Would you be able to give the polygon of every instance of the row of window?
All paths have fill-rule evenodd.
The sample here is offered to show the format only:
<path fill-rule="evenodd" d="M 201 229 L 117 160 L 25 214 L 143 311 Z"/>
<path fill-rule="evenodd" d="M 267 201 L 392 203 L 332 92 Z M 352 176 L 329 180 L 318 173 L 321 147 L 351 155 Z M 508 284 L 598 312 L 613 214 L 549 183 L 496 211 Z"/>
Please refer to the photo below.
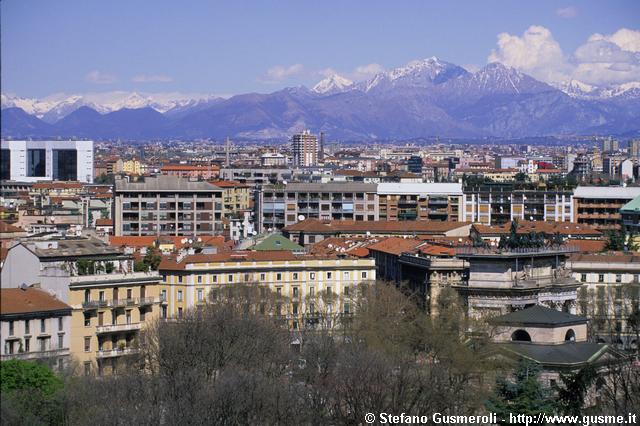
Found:
<path fill-rule="evenodd" d="M 111 321 L 110 325 L 118 325 L 118 317 L 117 310 L 113 309 L 111 315 Z M 132 309 L 125 310 L 125 324 L 132 324 Z M 105 323 L 104 312 L 98 312 L 97 316 L 98 324 L 96 325 L 101 326 L 106 325 Z M 84 313 L 84 327 L 90 327 L 92 322 L 90 313 Z M 146 317 L 147 310 L 144 308 L 139 308 L 139 312 L 140 322 L 144 322 Z"/>
<path fill-rule="evenodd" d="M 5 341 L 5 354 L 10 355 L 18 353 L 27 353 L 32 352 L 31 343 L 31 337 L 25 337 L 21 346 L 19 340 L 9 340 Z M 44 352 L 50 350 L 61 349 L 65 349 L 64 340 L 64 334 L 58 335 L 57 347 L 51 347 L 50 339 L 49 337 L 43 338 L 38 338 L 38 352 Z"/>
<path fill-rule="evenodd" d="M 251 273 L 244 273 L 242 282 L 249 282 L 253 281 Z M 235 274 L 227 274 L 227 282 L 230 283 L 234 282 L 235 278 Z M 292 272 L 292 280 L 297 281 L 301 278 L 298 272 Z M 209 281 L 214 283 L 218 282 L 218 274 L 212 274 Z M 343 280 L 350 280 L 350 271 L 343 271 Z M 277 272 L 275 276 L 276 281 L 283 281 L 283 273 Z M 368 271 L 361 271 L 360 278 L 364 280 L 368 278 Z M 326 272 L 326 280 L 332 280 L 334 276 L 333 272 Z M 259 279 L 262 283 L 266 281 L 266 273 L 260 273 Z M 309 272 L 309 280 L 316 280 L 316 272 Z M 184 283 L 184 275 L 178 275 L 177 280 L 178 283 Z M 203 275 L 197 275 L 197 284 L 203 283 Z M 164 281 L 167 282 L 167 276 L 162 277 Z M 318 273 L 318 279 L 321 279 L 321 273 Z"/>
<path fill-rule="evenodd" d="M 597 282 L 601 283 L 605 283 L 605 275 L 607 274 L 600 273 L 598 274 L 597 275 Z M 633 277 L 632 282 L 635 283 L 640 283 L 640 274 L 633 274 Z M 615 283 L 622 283 L 622 274 L 615 274 Z M 587 282 L 588 273 L 581 273 L 580 280 L 582 282 Z"/>
<path fill-rule="evenodd" d="M 24 320 L 24 335 L 31 335 L 31 320 Z M 47 323 L 46 319 L 40 319 L 40 333 L 47 333 Z M 15 333 L 15 325 L 16 321 L 10 320 L 12 321 L 8 321 L 9 329 L 9 336 L 13 336 Z M 63 317 L 58 317 L 58 331 L 63 331 L 64 322 L 63 321 Z"/>

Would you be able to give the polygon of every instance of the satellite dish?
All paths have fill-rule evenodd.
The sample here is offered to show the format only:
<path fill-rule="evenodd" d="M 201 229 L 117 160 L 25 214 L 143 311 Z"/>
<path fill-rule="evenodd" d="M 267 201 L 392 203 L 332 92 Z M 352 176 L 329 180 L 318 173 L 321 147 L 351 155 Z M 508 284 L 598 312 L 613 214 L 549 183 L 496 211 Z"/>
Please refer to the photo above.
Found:
<path fill-rule="evenodd" d="M 303 215 L 299 215 L 298 218 L 299 221 L 301 221 L 305 220 L 305 216 Z"/>
<path fill-rule="evenodd" d="M 367 237 L 369 237 L 371 234 L 371 232 L 369 231 L 366 232 Z"/>
<path fill-rule="evenodd" d="M 190 239 L 188 240 L 189 244 L 192 244 L 194 242 L 192 241 L 194 240 Z"/>
<path fill-rule="evenodd" d="M 287 181 L 285 180 L 284 179 L 282 183 L 284 184 L 282 185 L 287 185 Z"/>
<path fill-rule="evenodd" d="M 253 230 L 255 231 L 252 231 L 252 235 L 254 235 L 254 236 L 258 234 L 257 231 Z"/>

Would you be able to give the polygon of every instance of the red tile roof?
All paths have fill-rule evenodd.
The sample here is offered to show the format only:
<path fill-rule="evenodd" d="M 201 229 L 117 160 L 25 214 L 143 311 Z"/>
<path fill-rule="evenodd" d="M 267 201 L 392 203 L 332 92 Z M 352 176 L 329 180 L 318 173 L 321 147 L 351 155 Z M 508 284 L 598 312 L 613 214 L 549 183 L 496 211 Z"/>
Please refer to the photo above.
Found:
<path fill-rule="evenodd" d="M 113 219 L 105 218 L 100 218 L 96 220 L 96 226 L 113 226 Z"/>
<path fill-rule="evenodd" d="M 518 233 L 543 232 L 549 234 L 553 234 L 557 232 L 563 235 L 574 235 L 598 237 L 602 236 L 602 232 L 588 225 L 565 222 L 552 222 L 530 221 L 518 221 Z M 473 227 L 479 234 L 488 236 L 493 235 L 502 235 L 510 233 L 511 221 L 502 225 L 490 225 L 474 224 Z"/>
<path fill-rule="evenodd" d="M 404 252 L 410 251 L 415 249 L 425 242 L 418 239 L 412 239 L 397 237 L 389 237 L 377 243 L 372 244 L 367 247 L 370 251 L 377 251 L 389 254 L 398 255 Z"/>
<path fill-rule="evenodd" d="M 38 182 L 33 184 L 32 188 L 35 189 L 78 189 L 82 188 L 82 184 L 79 182 Z"/>
<path fill-rule="evenodd" d="M 22 233 L 26 232 L 25 230 L 21 228 L 7 223 L 3 221 L 0 221 L 0 234 L 9 233 Z"/>
<path fill-rule="evenodd" d="M 30 287 L 24 290 L 20 288 L 0 289 L 0 315 L 40 312 L 64 310 L 71 310 L 71 307 L 42 290 Z"/>
<path fill-rule="evenodd" d="M 109 245 L 116 247 L 121 247 L 123 246 L 128 247 L 139 248 L 153 246 L 155 242 L 156 238 L 155 236 L 111 236 L 109 239 Z"/>
<path fill-rule="evenodd" d="M 570 246 L 575 247 L 579 250 L 580 253 L 594 253 L 601 252 L 605 249 L 606 241 L 604 240 L 598 240 L 576 239 L 567 239 L 566 244 Z"/>
<path fill-rule="evenodd" d="M 286 227 L 282 230 L 292 232 L 307 232 L 324 234 L 357 233 L 365 234 L 369 231 L 371 234 L 382 233 L 401 233 L 410 234 L 414 233 L 431 234 L 439 234 L 469 225 L 468 223 L 460 222 L 418 221 L 363 221 L 343 220 L 323 221 L 316 219 L 308 219 Z"/>

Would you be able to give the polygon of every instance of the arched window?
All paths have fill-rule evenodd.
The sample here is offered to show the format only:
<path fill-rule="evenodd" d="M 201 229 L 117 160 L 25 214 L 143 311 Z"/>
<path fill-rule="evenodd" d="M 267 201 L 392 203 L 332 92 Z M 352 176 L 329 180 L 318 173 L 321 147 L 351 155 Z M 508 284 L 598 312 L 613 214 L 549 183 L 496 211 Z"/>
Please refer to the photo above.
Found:
<path fill-rule="evenodd" d="M 569 329 L 566 333 L 565 335 L 565 339 L 563 340 L 568 341 L 575 342 L 576 338 L 575 333 L 573 329 Z"/>
<path fill-rule="evenodd" d="M 515 331 L 514 331 L 511 336 L 511 340 L 514 341 L 518 341 L 531 342 L 531 338 L 528 332 L 524 330 L 520 329 Z"/>

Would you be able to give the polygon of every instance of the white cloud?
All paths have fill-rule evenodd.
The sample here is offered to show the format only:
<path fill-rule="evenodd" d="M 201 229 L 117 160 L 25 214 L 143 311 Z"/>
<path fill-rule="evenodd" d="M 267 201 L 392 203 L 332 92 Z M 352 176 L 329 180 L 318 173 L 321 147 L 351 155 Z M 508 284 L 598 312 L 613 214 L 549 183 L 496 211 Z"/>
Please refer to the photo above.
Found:
<path fill-rule="evenodd" d="M 133 83 L 134 82 L 140 83 L 157 82 L 170 82 L 173 80 L 171 77 L 164 75 L 159 75 L 154 74 L 150 75 L 146 74 L 140 74 L 142 75 L 137 75 L 132 78 Z"/>
<path fill-rule="evenodd" d="M 302 75 L 305 69 L 303 65 L 298 63 L 290 66 L 285 66 L 279 65 L 269 68 L 264 76 L 260 78 L 260 81 L 267 83 L 277 83 L 282 82 L 288 79 Z"/>
<path fill-rule="evenodd" d="M 110 84 L 116 82 L 117 80 L 115 76 L 111 74 L 101 72 L 97 70 L 92 70 L 85 76 L 85 80 L 91 83 L 98 84 Z"/>
<path fill-rule="evenodd" d="M 384 72 L 385 70 L 380 64 L 374 63 L 363 65 L 356 67 L 350 75 L 352 80 L 356 81 L 365 80 L 370 78 L 377 74 Z"/>
<path fill-rule="evenodd" d="M 556 15 L 563 18 L 567 19 L 574 18 L 578 13 L 578 9 L 573 6 L 569 6 L 564 8 L 560 8 L 556 10 Z"/>
<path fill-rule="evenodd" d="M 566 55 L 549 30 L 541 26 L 531 26 L 520 36 L 503 33 L 498 35 L 497 48 L 492 51 L 488 58 L 489 62 L 497 61 L 518 69 L 548 83 L 560 83 L 574 78 L 588 84 L 605 86 L 609 85 L 640 81 L 640 31 L 623 28 L 610 35 L 594 34 L 571 55 Z"/>
<path fill-rule="evenodd" d="M 498 48 L 493 50 L 488 58 L 488 62 L 498 62 L 513 67 L 544 81 L 563 81 L 569 77 L 570 68 L 559 44 L 547 28 L 533 25 L 528 28 L 521 37 L 505 33 L 498 34 Z"/>

